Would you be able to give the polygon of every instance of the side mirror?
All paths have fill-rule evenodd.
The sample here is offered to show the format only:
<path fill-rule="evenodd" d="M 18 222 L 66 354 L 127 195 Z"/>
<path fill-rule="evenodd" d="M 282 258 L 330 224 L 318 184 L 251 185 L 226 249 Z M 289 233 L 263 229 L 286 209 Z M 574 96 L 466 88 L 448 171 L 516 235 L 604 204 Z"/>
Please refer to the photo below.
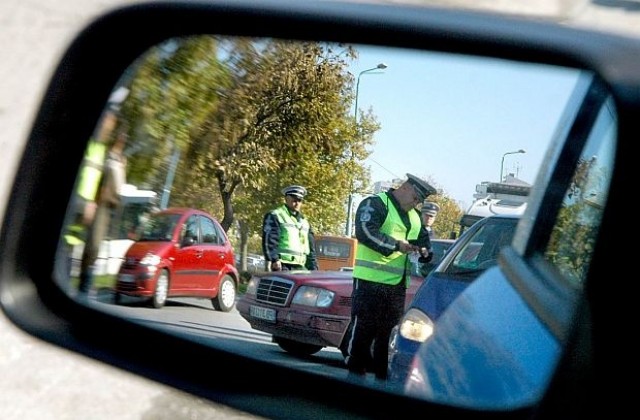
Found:
<path fill-rule="evenodd" d="M 194 238 L 192 237 L 185 237 L 182 241 L 181 245 L 182 247 L 186 247 L 194 245 L 196 242 Z"/>
<path fill-rule="evenodd" d="M 638 45 L 593 33 L 577 33 L 566 27 L 459 12 L 381 5 L 341 5 L 335 2 L 236 1 L 202 2 L 167 1 L 129 6 L 100 17 L 75 38 L 52 77 L 23 154 L 5 212 L 0 239 L 0 305 L 14 323 L 44 341 L 216 401 L 269 417 L 385 417 L 418 412 L 426 416 L 527 416 L 539 409 L 547 415 L 562 412 L 569 398 L 575 405 L 581 390 L 598 391 L 605 381 L 592 383 L 590 374 L 581 375 L 586 384 L 576 392 L 572 376 L 533 381 L 533 392 L 470 407 L 460 407 L 455 400 L 429 400 L 427 393 L 406 395 L 376 383 L 349 379 L 339 352 L 331 351 L 323 365 L 307 353 L 319 346 L 289 345 L 291 356 L 272 349 L 271 337 L 224 323 L 235 313 L 211 316 L 208 308 L 221 302 L 208 302 L 202 319 L 166 321 L 165 315 L 192 313 L 184 303 L 161 312 L 99 300 L 74 299 L 76 279 L 68 270 L 69 252 L 60 233 L 73 224 L 71 210 L 88 140 L 99 133 L 108 109 L 115 108 L 128 131 L 127 179 L 141 188 L 166 191 L 161 204 L 215 206 L 224 227 L 239 248 L 257 245 L 263 213 L 281 196 L 279 181 L 298 178 L 313 191 L 306 203 L 314 230 L 339 232 L 352 223 L 346 205 L 369 184 L 385 190 L 404 172 L 465 175 L 459 195 L 464 198 L 472 185 L 494 175 L 504 151 L 526 148 L 521 174 L 531 180 L 544 162 L 565 161 L 564 138 L 588 129 L 573 129 L 565 122 L 583 114 L 577 89 L 594 80 L 593 94 L 610 88 L 621 111 L 620 150 L 609 150 L 606 156 L 621 160 L 620 168 L 630 168 L 628 148 L 640 129 L 633 116 L 638 108 Z M 565 376 L 593 356 L 591 348 L 571 340 L 609 337 L 587 322 L 573 324 L 573 307 L 546 304 L 568 289 L 564 284 L 535 300 L 554 272 L 524 262 L 509 273 L 515 280 L 504 287 L 512 294 L 527 292 L 521 301 L 544 315 L 526 318 L 554 329 L 538 340 L 544 344 L 558 339 L 554 351 L 564 351 L 562 361 L 534 359 L 536 370 L 542 365 Z M 552 218 L 540 211 L 523 226 L 533 239 L 523 238 L 520 255 L 535 256 L 550 236 Z M 172 277 L 161 273 L 158 291 L 215 272 L 192 263 Z M 607 307 L 613 292 L 594 280 L 583 313 Z M 539 172 L 550 187 L 535 190 L 558 201 L 559 191 L 553 184 L 571 171 L 560 166 Z M 591 198 L 584 207 L 589 211 L 611 205 L 588 195 L 597 190 L 590 184 L 575 191 Z M 221 278 L 221 296 L 234 298 L 239 279 Z M 273 324 L 278 313 L 255 305 L 252 309 L 256 319 Z M 323 333 L 336 333 L 335 315 L 314 324 Z M 225 365 L 235 373 L 212 381 L 212 372 Z M 334 300 L 348 319 L 350 295 Z M 594 270 L 604 266 L 609 247 L 601 246 Z M 457 380 L 460 366 L 437 372 Z M 124 101 L 111 103 L 122 87 L 129 93 Z M 197 242 L 188 236 L 178 245 L 185 248 Z M 525 280 L 546 276 L 529 289 Z M 476 163 L 487 164 L 486 172 L 471 169 Z M 157 240 L 165 248 L 178 247 L 175 243 Z M 631 179 L 624 170 L 615 179 Z M 480 329 L 472 329 L 471 338 L 480 337 Z M 400 119 L 394 135 L 392 117 Z M 139 33 L 139 22 L 145 21 L 145 33 Z M 407 136 L 421 124 L 427 128 Z M 321 294 L 320 286 L 305 291 Z"/>

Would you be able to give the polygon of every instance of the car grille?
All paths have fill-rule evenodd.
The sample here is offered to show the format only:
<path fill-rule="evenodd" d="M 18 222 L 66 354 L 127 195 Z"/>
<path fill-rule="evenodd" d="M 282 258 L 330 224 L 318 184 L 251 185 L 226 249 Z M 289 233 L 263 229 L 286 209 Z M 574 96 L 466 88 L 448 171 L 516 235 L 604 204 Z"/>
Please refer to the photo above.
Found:
<path fill-rule="evenodd" d="M 280 279 L 268 278 L 262 278 L 259 282 L 256 293 L 256 300 L 260 302 L 283 306 L 285 305 L 293 287 L 294 282 Z"/>

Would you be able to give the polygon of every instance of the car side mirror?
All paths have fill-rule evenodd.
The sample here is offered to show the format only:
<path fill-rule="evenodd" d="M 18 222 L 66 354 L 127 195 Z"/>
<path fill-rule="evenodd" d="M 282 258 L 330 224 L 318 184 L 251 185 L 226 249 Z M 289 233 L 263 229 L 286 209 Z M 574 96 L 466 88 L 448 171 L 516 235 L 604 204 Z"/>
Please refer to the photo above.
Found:
<path fill-rule="evenodd" d="M 470 410 L 442 405 L 346 380 L 346 371 L 333 378 L 316 365 L 311 372 L 298 368 L 309 359 L 274 360 L 262 336 L 257 341 L 268 350 L 247 356 L 230 347 L 240 341 L 237 329 L 217 324 L 224 317 L 214 316 L 197 323 L 163 322 L 130 315 L 137 308 L 75 299 L 74 281 L 68 268 L 71 252 L 60 233 L 73 224 L 71 213 L 88 140 L 100 130 L 109 111 L 117 112 L 128 136 L 128 179 L 165 191 L 161 205 L 181 199 L 217 206 L 234 245 L 247 246 L 244 233 L 258 234 L 262 216 L 282 194 L 276 182 L 303 172 L 312 193 L 305 202 L 314 230 L 343 231 L 345 204 L 368 193 L 369 169 L 401 161 L 397 174 L 412 166 L 426 171 L 425 158 L 446 163 L 450 172 L 467 171 L 467 162 L 489 162 L 486 174 L 496 172 L 496 158 L 515 147 L 528 150 L 520 159 L 537 159 L 523 169 L 535 174 L 546 149 L 541 138 L 553 142 L 557 126 L 579 80 L 603 76 L 611 84 L 636 73 L 636 59 L 623 66 L 622 52 L 636 58 L 640 49 L 609 43 L 605 61 L 595 49 L 603 40 L 534 22 L 494 21 L 483 15 L 357 5 L 344 8 L 329 2 L 216 2 L 167 2 L 129 6 L 101 17 L 84 30 L 72 44 L 52 78 L 26 146 L 5 213 L 0 244 L 0 302 L 13 321 L 29 333 L 52 343 L 205 397 L 270 417 L 296 416 L 293 407 L 304 417 L 323 412 L 330 418 L 393 416 L 388 407 L 435 416 L 469 414 Z M 435 131 L 380 139 L 391 123 L 375 114 L 386 106 L 404 119 L 401 132 L 422 122 Z M 290 56 L 253 63 L 259 52 L 287 52 L 286 42 L 299 43 L 303 39 L 307 51 L 294 44 Z M 513 405 L 489 406 L 497 413 L 525 411 L 539 403 L 533 400 L 523 407 Z M 219 381 L 210 380 L 214 366 L 226 366 L 236 372 Z M 402 72 L 403 88 L 394 90 L 391 81 Z M 414 93 L 422 103 L 401 109 Z M 461 139 L 467 146 L 454 151 L 451 139 Z M 196 239 L 186 236 L 179 246 L 194 246 Z M 376 102 L 367 97 L 377 90 L 386 93 Z M 334 326 L 333 320 L 317 324 L 326 331 Z M 284 66 L 309 65 L 302 71 L 291 71 Z M 383 57 L 387 64 L 368 69 Z M 516 140 L 494 149 L 497 141 Z M 436 151 L 440 144 L 447 145 L 446 154 Z M 522 140 L 540 147 L 538 154 Z M 139 30 L 140 21 L 146 22 L 143 35 Z M 198 267 L 188 273 L 208 272 Z M 477 407 L 480 417 L 488 407 Z M 234 214 L 232 204 L 243 210 Z M 399 143 L 409 138 L 406 148 Z"/>
<path fill-rule="evenodd" d="M 194 238 L 189 236 L 190 237 L 185 237 L 182 241 L 181 245 L 182 247 L 186 247 L 194 245 L 196 242 Z"/>

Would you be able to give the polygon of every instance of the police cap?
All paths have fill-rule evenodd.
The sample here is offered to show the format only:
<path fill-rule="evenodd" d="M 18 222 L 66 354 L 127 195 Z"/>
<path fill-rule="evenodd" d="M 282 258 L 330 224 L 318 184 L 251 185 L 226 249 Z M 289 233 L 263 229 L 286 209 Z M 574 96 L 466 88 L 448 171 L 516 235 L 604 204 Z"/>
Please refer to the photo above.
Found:
<path fill-rule="evenodd" d="M 305 188 L 301 186 L 297 185 L 293 185 L 285 188 L 282 191 L 285 196 L 289 195 L 298 198 L 302 200 L 305 196 L 307 192 Z"/>
<path fill-rule="evenodd" d="M 436 203 L 432 202 L 424 202 L 421 209 L 421 213 L 433 216 L 436 216 L 438 211 L 440 210 L 440 206 Z"/>
<path fill-rule="evenodd" d="M 419 178 L 414 175 L 407 173 L 407 182 L 411 184 L 414 188 L 419 197 L 420 202 L 423 202 L 429 195 L 433 195 L 437 193 L 436 189 L 429 184 L 425 181 Z"/>

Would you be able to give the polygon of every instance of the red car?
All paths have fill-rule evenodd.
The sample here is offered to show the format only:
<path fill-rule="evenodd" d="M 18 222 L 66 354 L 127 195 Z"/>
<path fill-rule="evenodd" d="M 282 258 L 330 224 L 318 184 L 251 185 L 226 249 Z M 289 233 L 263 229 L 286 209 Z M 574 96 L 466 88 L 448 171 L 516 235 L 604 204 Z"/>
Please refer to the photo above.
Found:
<path fill-rule="evenodd" d="M 252 277 L 245 293 L 237 303 L 237 309 L 242 317 L 247 320 L 254 329 L 272 334 L 272 339 L 285 351 L 298 355 L 311 355 L 326 347 L 339 348 L 345 354 L 343 339 L 349 326 L 352 300 L 353 273 L 349 271 L 287 271 L 264 273 Z M 405 306 L 408 306 L 424 278 L 414 265 L 410 286 L 407 291 Z M 432 244 L 434 251 L 434 260 L 430 263 L 433 268 L 453 241 L 433 239 Z"/>
<path fill-rule="evenodd" d="M 188 208 L 170 208 L 151 215 L 145 224 L 139 237 L 131 246 L 126 253 L 118 274 L 115 292 L 116 303 L 120 303 L 122 295 L 150 298 L 153 307 L 160 308 L 164 305 L 168 297 L 198 297 L 211 299 L 213 306 L 216 310 L 227 312 L 234 307 L 239 275 L 234 263 L 233 249 L 227 236 L 216 219 L 204 211 Z"/>

